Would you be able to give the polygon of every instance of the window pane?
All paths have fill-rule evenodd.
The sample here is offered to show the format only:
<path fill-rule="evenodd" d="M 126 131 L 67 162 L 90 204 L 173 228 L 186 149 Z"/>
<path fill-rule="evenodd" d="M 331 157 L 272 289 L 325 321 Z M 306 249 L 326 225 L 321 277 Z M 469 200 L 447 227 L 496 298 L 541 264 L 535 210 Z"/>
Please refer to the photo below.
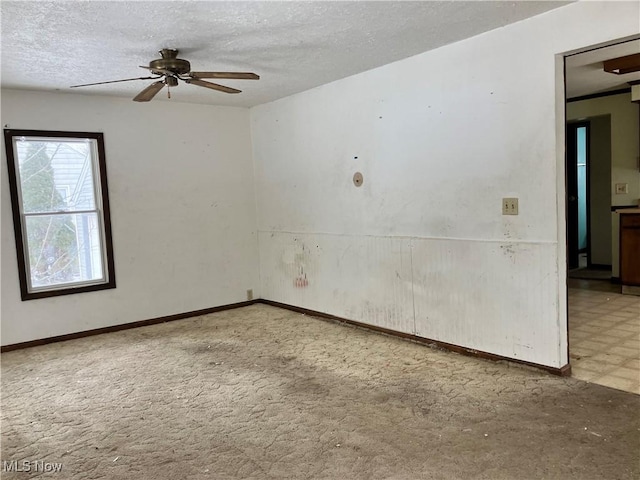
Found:
<path fill-rule="evenodd" d="M 115 288 L 115 280 L 107 182 L 102 176 L 106 171 L 103 134 L 98 132 L 72 132 L 4 129 L 4 134 L 17 250 L 19 279 L 22 300 L 27 300 Z"/>
<path fill-rule="evenodd" d="M 60 141 L 56 139 L 44 139 L 24 138 L 16 140 L 16 152 L 18 159 L 23 207 L 25 213 L 58 211 L 91 210 L 95 209 L 92 151 L 93 141 Z"/>
<path fill-rule="evenodd" d="M 90 281 L 103 279 L 103 258 L 101 253 L 100 236 L 100 226 L 97 213 L 84 213 L 82 214 L 70 214 L 34 216 L 26 217 L 27 242 L 31 284 L 33 288 L 69 283 Z"/>

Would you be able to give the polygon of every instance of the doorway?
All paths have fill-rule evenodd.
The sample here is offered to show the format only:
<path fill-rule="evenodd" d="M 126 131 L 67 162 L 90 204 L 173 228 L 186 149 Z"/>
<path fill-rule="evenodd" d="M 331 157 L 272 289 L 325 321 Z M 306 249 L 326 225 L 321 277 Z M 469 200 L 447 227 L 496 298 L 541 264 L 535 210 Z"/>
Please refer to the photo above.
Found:
<path fill-rule="evenodd" d="M 574 378 L 640 394 L 640 297 L 622 295 L 620 285 L 614 281 L 618 250 L 618 237 L 613 227 L 616 208 L 635 202 L 639 192 L 622 197 L 613 186 L 620 182 L 637 185 L 640 175 L 636 166 L 628 159 L 640 157 L 640 147 L 637 134 L 639 126 L 638 104 L 633 104 L 627 81 L 636 79 L 612 74 L 601 70 L 592 72 L 600 84 L 598 88 L 586 81 L 585 68 L 601 65 L 603 61 L 637 52 L 640 45 L 640 38 L 582 51 L 565 57 L 566 140 L 565 147 L 566 253 L 569 357 Z"/>
<path fill-rule="evenodd" d="M 589 219 L 590 215 L 589 168 L 589 122 L 576 122 L 567 124 L 567 208 L 568 266 L 569 270 L 587 267 L 591 265 L 590 250 L 590 225 Z"/>
<path fill-rule="evenodd" d="M 575 120 L 578 111 L 581 117 L 589 107 L 585 108 L 589 100 L 568 104 L 567 109 L 569 120 L 566 133 L 567 149 L 566 169 L 567 187 L 567 266 L 570 278 L 608 281 L 612 280 L 613 252 L 612 205 L 611 184 L 613 167 L 612 162 L 612 124 L 611 115 L 600 113 Z"/>

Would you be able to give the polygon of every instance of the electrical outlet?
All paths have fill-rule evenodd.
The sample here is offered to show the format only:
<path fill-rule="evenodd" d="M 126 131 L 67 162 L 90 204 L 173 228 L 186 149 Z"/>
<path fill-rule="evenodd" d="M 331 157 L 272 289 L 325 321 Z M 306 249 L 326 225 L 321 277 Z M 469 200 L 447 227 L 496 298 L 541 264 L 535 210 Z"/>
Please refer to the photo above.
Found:
<path fill-rule="evenodd" d="M 616 183 L 615 186 L 615 194 L 627 194 L 628 192 L 628 184 L 626 183 Z"/>
<path fill-rule="evenodd" d="M 253 300 L 253 291 L 252 289 L 248 289 L 247 292 L 247 301 L 249 301 Z"/>
<path fill-rule="evenodd" d="M 518 198 L 502 198 L 502 215 L 518 215 Z"/>

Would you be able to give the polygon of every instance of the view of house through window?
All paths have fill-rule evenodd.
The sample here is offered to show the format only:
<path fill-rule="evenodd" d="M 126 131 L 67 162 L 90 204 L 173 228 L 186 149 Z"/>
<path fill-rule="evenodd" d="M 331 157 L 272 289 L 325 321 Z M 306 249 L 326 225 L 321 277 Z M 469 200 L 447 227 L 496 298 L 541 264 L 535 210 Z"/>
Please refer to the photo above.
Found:
<path fill-rule="evenodd" d="M 109 216 L 104 213 L 108 205 L 104 164 L 102 134 L 78 134 L 58 132 L 35 132 L 6 130 L 5 135 L 11 180 L 16 236 L 24 299 L 63 293 L 73 293 L 84 287 L 110 288 L 114 286 L 110 236 Z M 35 296 L 39 291 L 46 294 Z"/>

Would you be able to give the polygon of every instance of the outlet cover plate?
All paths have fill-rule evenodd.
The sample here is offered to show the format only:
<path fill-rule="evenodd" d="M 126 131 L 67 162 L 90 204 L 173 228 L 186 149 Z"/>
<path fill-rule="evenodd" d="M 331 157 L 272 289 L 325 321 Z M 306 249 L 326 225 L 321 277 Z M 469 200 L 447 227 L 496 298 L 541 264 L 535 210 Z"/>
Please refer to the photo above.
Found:
<path fill-rule="evenodd" d="M 627 194 L 628 192 L 628 184 L 626 183 L 616 183 L 615 186 L 615 193 L 618 194 Z"/>
<path fill-rule="evenodd" d="M 509 198 L 502 198 L 502 215 L 518 215 L 518 198 L 511 197 Z"/>

